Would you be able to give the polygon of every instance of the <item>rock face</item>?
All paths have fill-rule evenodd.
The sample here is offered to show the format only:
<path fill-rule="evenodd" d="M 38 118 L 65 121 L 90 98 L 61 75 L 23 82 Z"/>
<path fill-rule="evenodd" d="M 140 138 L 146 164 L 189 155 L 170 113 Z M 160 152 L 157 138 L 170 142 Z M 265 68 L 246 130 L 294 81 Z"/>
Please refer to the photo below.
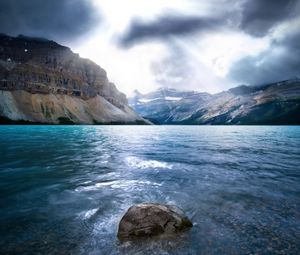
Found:
<path fill-rule="evenodd" d="M 163 234 L 173 234 L 182 231 L 186 230 L 193 226 L 190 220 L 185 216 L 181 210 L 175 207 L 171 206 L 152 203 L 145 203 L 130 207 L 126 213 L 121 220 L 119 225 L 118 234 L 118 239 L 123 240 L 141 237 L 146 237 L 155 236 Z"/>
<path fill-rule="evenodd" d="M 257 124 L 278 124 L 282 125 L 291 124 L 300 124 L 300 79 L 296 79 L 256 86 L 241 86 L 216 94 L 212 95 L 205 93 L 175 91 L 168 89 L 159 90 L 145 95 L 138 93 L 132 98 L 129 101 L 132 107 L 142 116 L 158 124 L 213 124 L 217 125 L 244 124 L 250 125 Z"/>
<path fill-rule="evenodd" d="M 87 59 L 80 58 L 78 54 L 73 53 L 70 49 L 48 40 L 21 36 L 17 37 L 12 37 L 5 35 L 0 35 L 0 114 L 1 120 L 22 121 L 45 123 L 63 123 L 61 122 L 80 124 L 115 123 L 141 123 L 146 122 L 141 118 L 128 106 L 127 100 L 125 95 L 118 91 L 113 83 L 109 82 L 105 70 L 91 61 Z"/>

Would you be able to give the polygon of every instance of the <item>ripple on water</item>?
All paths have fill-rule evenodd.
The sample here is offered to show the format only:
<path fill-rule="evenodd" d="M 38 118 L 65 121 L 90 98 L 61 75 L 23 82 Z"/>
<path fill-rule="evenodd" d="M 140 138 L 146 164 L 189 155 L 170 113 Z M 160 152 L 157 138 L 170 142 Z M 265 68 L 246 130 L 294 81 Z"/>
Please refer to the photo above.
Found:
<path fill-rule="evenodd" d="M 181 255 L 190 254 L 300 254 L 299 238 L 300 186 L 300 127 L 242 127 L 154 126 L 145 127 L 131 126 L 16 126 L 0 127 L 0 201 L 1 207 L 0 254 L 143 254 L 172 254 Z M 119 244 L 116 238 L 118 224 L 121 218 L 130 206 L 141 202 L 156 202 L 176 205 L 184 210 L 194 223 L 194 227 L 185 235 L 175 240 L 157 240 Z"/>

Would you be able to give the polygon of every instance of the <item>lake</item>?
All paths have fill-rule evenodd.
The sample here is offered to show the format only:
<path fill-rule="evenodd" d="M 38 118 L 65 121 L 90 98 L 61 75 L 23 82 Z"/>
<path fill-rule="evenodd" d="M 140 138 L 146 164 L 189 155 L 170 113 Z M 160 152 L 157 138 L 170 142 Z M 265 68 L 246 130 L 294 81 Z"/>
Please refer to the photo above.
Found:
<path fill-rule="evenodd" d="M 0 221 L 1 225 L 0 254 L 183 254 L 300 254 L 300 126 L 0 126 L 0 200 L 1 208 Z M 119 220 L 131 205 L 143 202 L 157 202 L 179 206 L 192 221 L 195 227 L 173 239 L 161 239 L 119 243 L 116 237 Z"/>

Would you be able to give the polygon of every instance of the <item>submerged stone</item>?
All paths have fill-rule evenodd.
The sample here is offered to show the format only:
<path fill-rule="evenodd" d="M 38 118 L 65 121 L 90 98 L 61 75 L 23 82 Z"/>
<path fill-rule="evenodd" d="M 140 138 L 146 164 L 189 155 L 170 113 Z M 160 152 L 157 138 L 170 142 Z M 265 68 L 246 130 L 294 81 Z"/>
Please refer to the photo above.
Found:
<path fill-rule="evenodd" d="M 143 203 L 137 205 L 131 206 L 122 218 L 119 224 L 118 234 L 117 235 L 120 240 L 135 238 L 140 237 L 146 237 L 155 236 L 163 234 L 174 234 L 188 229 L 192 227 L 192 223 L 184 214 L 180 209 L 174 206 L 158 204 L 154 203 Z"/>

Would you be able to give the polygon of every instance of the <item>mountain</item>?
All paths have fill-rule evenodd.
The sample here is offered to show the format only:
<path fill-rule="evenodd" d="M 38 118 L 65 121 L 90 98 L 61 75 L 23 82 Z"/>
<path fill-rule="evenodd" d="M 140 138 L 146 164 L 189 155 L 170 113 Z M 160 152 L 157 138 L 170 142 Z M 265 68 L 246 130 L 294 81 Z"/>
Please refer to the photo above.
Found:
<path fill-rule="evenodd" d="M 194 102 L 202 102 L 207 100 L 212 96 L 207 93 L 201 93 L 193 91 L 178 91 L 174 89 L 168 88 L 161 88 L 156 91 L 146 94 L 142 94 L 136 90 L 134 93 L 133 97 L 129 98 L 129 103 L 133 108 L 137 112 L 142 116 L 144 116 L 152 122 L 156 124 L 169 124 L 176 123 L 171 119 L 176 116 L 174 116 L 174 109 L 176 109 L 180 106 L 188 109 L 192 109 Z M 176 114 L 178 119 L 180 117 L 180 110 Z M 180 103 L 184 102 L 184 104 Z"/>
<path fill-rule="evenodd" d="M 147 94 L 142 94 L 138 92 L 129 100 L 130 105 L 142 116 L 157 124 L 210 124 L 219 125 L 223 124 L 258 125 L 263 125 L 276 124 L 280 125 L 295 124 L 300 124 L 300 79 L 296 78 L 295 79 L 283 81 L 275 83 L 256 86 L 248 86 L 244 85 L 230 89 L 226 91 L 212 95 L 206 93 L 188 92 L 182 92 L 171 89 L 163 89 Z"/>
<path fill-rule="evenodd" d="M 55 42 L 39 38 L 33 38 L 24 36 L 12 37 L 1 34 L 0 37 L 0 123 L 47 123 L 52 124 L 69 123 L 79 124 L 134 123 L 146 123 L 144 119 L 134 112 L 129 106 L 125 95 L 117 90 L 114 84 L 108 80 L 105 70 L 93 62 L 87 59 L 80 58 L 78 54 L 73 53 L 70 49 Z"/>

